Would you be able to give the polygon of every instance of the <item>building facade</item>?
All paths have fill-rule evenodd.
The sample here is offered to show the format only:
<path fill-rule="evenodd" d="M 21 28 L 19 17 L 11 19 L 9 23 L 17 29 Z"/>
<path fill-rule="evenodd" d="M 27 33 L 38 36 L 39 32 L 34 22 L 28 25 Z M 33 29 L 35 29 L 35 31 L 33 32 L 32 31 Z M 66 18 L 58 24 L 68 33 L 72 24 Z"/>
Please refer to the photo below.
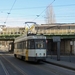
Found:
<path fill-rule="evenodd" d="M 3 25 L 3 27 L 0 27 L 0 35 L 12 35 L 23 34 L 25 31 L 25 27 L 7 27 Z"/>
<path fill-rule="evenodd" d="M 75 34 L 75 23 L 55 23 L 53 24 L 42 24 L 35 27 L 35 30 L 39 32 L 37 33 L 48 34 L 50 35 L 51 34 L 54 35 L 52 34 L 57 35 L 61 35 L 65 34 L 63 35 L 71 34 Z"/>
<path fill-rule="evenodd" d="M 25 27 L 7 27 L 4 25 L 0 25 L 0 40 L 2 37 L 3 36 L 10 36 L 8 37 L 12 36 L 12 37 L 16 35 L 19 35 L 17 36 L 24 34 L 25 30 Z M 9 43 L 11 42 L 13 41 L 10 41 L 6 40 L 8 41 L 3 40 L 5 41 L 1 40 L 0 41 L 0 46 L 1 50 L 6 50 L 4 49 L 8 50 L 9 48 Z"/>

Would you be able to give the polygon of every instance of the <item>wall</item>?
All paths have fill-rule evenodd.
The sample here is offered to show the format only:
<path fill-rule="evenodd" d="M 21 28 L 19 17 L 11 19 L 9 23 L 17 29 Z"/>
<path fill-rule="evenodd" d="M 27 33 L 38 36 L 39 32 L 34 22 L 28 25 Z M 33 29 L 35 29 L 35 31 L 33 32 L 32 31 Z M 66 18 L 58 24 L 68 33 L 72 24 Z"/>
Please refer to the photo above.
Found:
<path fill-rule="evenodd" d="M 60 54 L 63 55 L 61 54 L 65 55 L 69 55 L 71 50 L 70 39 L 62 39 L 60 43 Z M 53 42 L 53 40 L 51 39 L 47 39 L 48 41 L 47 46 L 47 50 L 48 54 L 52 54 L 50 53 L 54 54 L 57 54 L 57 42 Z M 75 54 L 75 41 L 73 41 L 72 50 L 72 54 Z"/>

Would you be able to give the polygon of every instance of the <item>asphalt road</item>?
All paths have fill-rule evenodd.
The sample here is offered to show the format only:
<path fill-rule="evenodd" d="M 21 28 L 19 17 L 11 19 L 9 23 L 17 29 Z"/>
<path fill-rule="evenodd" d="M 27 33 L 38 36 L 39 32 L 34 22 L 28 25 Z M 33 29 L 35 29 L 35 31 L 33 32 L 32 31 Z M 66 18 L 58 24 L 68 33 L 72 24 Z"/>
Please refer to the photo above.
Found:
<path fill-rule="evenodd" d="M 8 54 L 4 53 L 6 54 L 2 53 L 0 55 L 0 75 L 75 75 L 75 71 L 73 71 L 68 69 L 53 65 L 43 62 L 38 63 L 30 62 L 26 62 L 19 59 L 17 59 L 12 55 L 14 54 Z"/>

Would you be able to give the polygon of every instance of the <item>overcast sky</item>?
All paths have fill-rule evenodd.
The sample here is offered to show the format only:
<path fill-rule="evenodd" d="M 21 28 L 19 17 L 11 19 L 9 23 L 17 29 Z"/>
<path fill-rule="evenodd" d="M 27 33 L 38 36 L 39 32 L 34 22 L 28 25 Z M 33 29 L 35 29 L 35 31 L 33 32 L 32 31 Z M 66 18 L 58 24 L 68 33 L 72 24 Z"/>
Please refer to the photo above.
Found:
<path fill-rule="evenodd" d="M 0 0 L 0 25 L 4 25 L 12 27 L 11 26 L 15 27 L 14 26 L 22 27 L 20 26 L 25 26 L 25 22 L 28 21 L 33 21 L 37 23 L 37 24 L 41 24 L 45 23 L 46 15 L 46 10 L 47 6 L 51 4 L 52 3 L 53 8 L 53 12 L 55 15 L 55 19 L 57 23 L 75 23 L 75 0 L 55 0 L 53 3 L 53 0 Z M 39 17 L 37 16 L 38 14 L 39 16 Z"/>

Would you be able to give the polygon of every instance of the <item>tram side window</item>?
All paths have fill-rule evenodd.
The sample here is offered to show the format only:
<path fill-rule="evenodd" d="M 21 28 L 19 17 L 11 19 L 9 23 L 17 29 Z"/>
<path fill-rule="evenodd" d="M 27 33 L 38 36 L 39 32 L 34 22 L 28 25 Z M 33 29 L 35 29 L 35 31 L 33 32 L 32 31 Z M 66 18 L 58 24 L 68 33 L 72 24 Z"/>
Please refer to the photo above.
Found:
<path fill-rule="evenodd" d="M 34 40 L 30 39 L 32 40 L 28 40 L 28 44 L 27 44 L 29 49 L 34 49 L 35 45 L 34 44 Z"/>
<path fill-rule="evenodd" d="M 30 49 L 30 40 L 28 40 L 27 43 L 27 48 Z"/>
<path fill-rule="evenodd" d="M 24 41 L 23 44 L 23 48 L 26 49 L 26 41 Z"/>
<path fill-rule="evenodd" d="M 27 40 L 26 39 L 23 43 L 22 41 L 22 48 L 25 49 L 26 49 L 28 44 Z"/>
<path fill-rule="evenodd" d="M 15 49 L 17 49 L 17 44 L 15 42 Z"/>
<path fill-rule="evenodd" d="M 18 43 L 17 46 L 18 49 L 22 49 L 22 43 Z"/>
<path fill-rule="evenodd" d="M 21 49 L 21 43 L 19 43 L 19 49 Z"/>
<path fill-rule="evenodd" d="M 34 49 L 35 45 L 34 44 L 34 40 L 27 40 L 23 42 L 23 46 L 25 47 L 22 48 L 26 49 L 26 48 L 30 49 Z"/>
<path fill-rule="evenodd" d="M 17 43 L 17 49 L 19 49 L 19 43 Z"/>
<path fill-rule="evenodd" d="M 27 47 L 27 41 L 26 39 L 23 43 L 23 48 L 26 49 Z"/>
<path fill-rule="evenodd" d="M 32 40 L 27 40 L 26 43 L 26 48 L 30 49 L 34 49 L 34 41 Z"/>
<path fill-rule="evenodd" d="M 25 45 L 27 49 L 28 42 L 26 40 L 26 44 Z"/>
<path fill-rule="evenodd" d="M 30 40 L 30 48 L 33 49 L 35 48 L 35 45 L 34 40 Z"/>
<path fill-rule="evenodd" d="M 17 43 L 17 49 L 20 49 L 20 43 Z"/>
<path fill-rule="evenodd" d="M 21 42 L 20 45 L 20 49 L 24 48 L 23 47 L 23 42 Z"/>

